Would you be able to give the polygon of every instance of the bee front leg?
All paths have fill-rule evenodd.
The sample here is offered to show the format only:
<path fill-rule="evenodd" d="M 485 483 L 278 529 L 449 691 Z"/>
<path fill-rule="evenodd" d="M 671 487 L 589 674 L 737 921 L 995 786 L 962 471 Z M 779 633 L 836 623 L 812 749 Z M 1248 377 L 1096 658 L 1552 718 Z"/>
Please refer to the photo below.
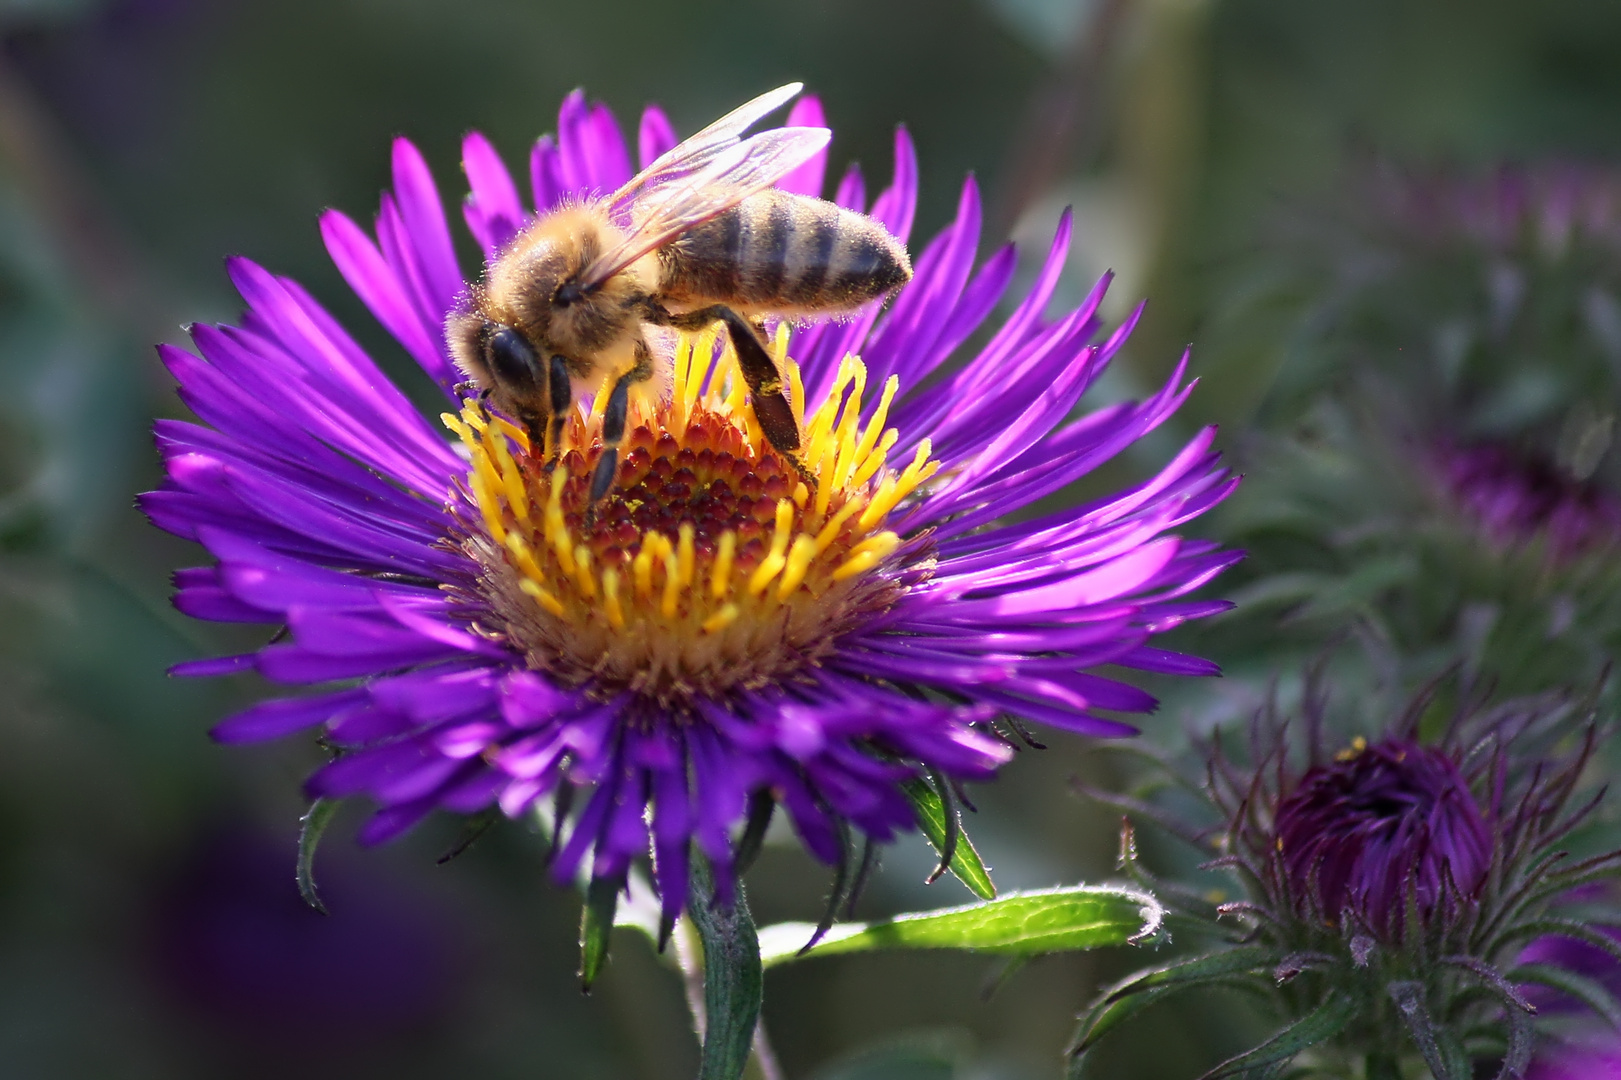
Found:
<path fill-rule="evenodd" d="M 588 500 L 593 506 L 606 496 L 617 473 L 619 449 L 624 437 L 628 413 L 628 391 L 633 384 L 647 380 L 654 372 L 653 356 L 644 339 L 638 338 L 635 344 L 635 365 L 618 379 L 610 393 L 605 407 L 602 432 L 603 448 L 592 478 Z"/>
<path fill-rule="evenodd" d="M 551 419 L 545 443 L 545 460 L 549 463 L 555 462 L 561 453 L 561 440 L 563 431 L 573 399 L 569 372 L 565 358 L 555 354 L 550 360 L 548 378 Z"/>

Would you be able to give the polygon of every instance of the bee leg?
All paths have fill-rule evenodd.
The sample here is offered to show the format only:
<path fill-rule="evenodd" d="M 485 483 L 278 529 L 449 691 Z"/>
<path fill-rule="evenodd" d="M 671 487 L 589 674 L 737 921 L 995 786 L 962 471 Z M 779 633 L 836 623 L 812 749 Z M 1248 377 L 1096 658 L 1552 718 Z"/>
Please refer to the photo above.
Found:
<path fill-rule="evenodd" d="M 728 307 L 717 305 L 709 309 L 726 325 L 744 379 L 749 388 L 752 410 L 769 444 L 792 465 L 810 490 L 815 491 L 817 481 L 800 459 L 801 431 L 785 391 L 783 375 L 763 343 L 761 334 L 750 322 Z"/>
<path fill-rule="evenodd" d="M 560 455 L 562 435 L 572 401 L 572 387 L 565 358 L 559 355 L 555 355 L 550 358 L 548 379 L 551 417 L 548 436 L 544 443 L 546 461 L 552 465 Z"/>
<path fill-rule="evenodd" d="M 686 331 L 698 330 L 718 321 L 726 325 L 744 379 L 749 388 L 753 411 L 769 444 L 787 459 L 810 489 L 815 490 L 817 481 L 800 459 L 801 431 L 784 389 L 783 377 L 763 343 L 761 331 L 730 307 L 718 304 L 677 315 L 670 313 L 660 305 L 651 303 L 646 317 L 648 321 Z"/>
<path fill-rule="evenodd" d="M 624 437 L 628 414 L 628 391 L 632 385 L 650 378 L 654 370 L 652 355 L 644 340 L 637 340 L 635 348 L 636 364 L 617 380 L 610 393 L 605 407 L 602 432 L 603 449 L 593 475 L 589 493 L 589 502 L 594 507 L 608 492 L 617 473 L 620 446 Z"/>

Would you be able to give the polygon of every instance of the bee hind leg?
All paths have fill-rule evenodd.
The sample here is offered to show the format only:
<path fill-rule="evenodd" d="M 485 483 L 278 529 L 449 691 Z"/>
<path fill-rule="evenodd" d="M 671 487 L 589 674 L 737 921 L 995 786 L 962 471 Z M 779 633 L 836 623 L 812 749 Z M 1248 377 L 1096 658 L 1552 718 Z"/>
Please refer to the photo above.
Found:
<path fill-rule="evenodd" d="M 726 326 L 744 379 L 749 389 L 753 412 L 769 444 L 788 461 L 813 492 L 817 482 L 800 458 L 801 432 L 785 390 L 782 374 L 763 343 L 761 333 L 743 316 L 725 305 L 713 305 L 696 311 L 669 317 L 669 324 L 683 330 L 696 330 L 719 320 Z"/>
<path fill-rule="evenodd" d="M 602 435 L 603 449 L 592 476 L 588 500 L 593 507 L 606 496 L 618 471 L 619 448 L 624 437 L 628 413 L 628 392 L 632 385 L 650 378 L 655 370 L 652 355 L 644 340 L 637 340 L 635 349 L 636 365 L 618 378 L 610 392 L 604 411 Z"/>

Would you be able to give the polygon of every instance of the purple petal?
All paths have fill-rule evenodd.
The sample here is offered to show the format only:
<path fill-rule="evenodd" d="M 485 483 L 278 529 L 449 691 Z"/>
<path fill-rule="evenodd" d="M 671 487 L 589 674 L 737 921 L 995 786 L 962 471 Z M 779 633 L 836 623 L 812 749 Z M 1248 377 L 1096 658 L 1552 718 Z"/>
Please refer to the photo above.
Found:
<path fill-rule="evenodd" d="M 358 839 L 362 845 L 372 846 L 384 843 L 404 833 L 421 821 L 436 807 L 436 799 L 429 797 L 416 802 L 381 809 L 369 819 L 359 832 Z"/>
<path fill-rule="evenodd" d="M 442 202 L 426 162 L 415 146 L 403 137 L 393 143 L 393 167 L 394 189 L 397 205 L 432 306 L 428 311 L 440 325 L 464 287 L 464 280 L 456 260 Z"/>
<path fill-rule="evenodd" d="M 659 106 L 651 104 L 644 109 L 638 129 L 638 158 L 641 169 L 646 169 L 655 160 L 677 144 L 678 138 L 667 116 Z"/>
<path fill-rule="evenodd" d="M 284 698 L 265 702 L 238 713 L 215 726 L 210 733 L 212 738 L 221 743 L 230 744 L 264 741 L 277 738 L 321 724 L 338 713 L 364 700 L 365 691 L 356 689 L 301 698 Z"/>
<path fill-rule="evenodd" d="M 530 179 L 536 213 L 543 213 L 553 209 L 559 204 L 569 189 L 564 177 L 561 156 L 551 136 L 541 136 L 532 147 L 530 159 Z"/>
<path fill-rule="evenodd" d="M 483 135 L 475 131 L 464 137 L 462 149 L 463 168 L 471 189 L 464 203 L 464 213 L 467 223 L 489 258 L 493 258 L 520 229 L 524 215 L 515 184 L 495 149 Z"/>
<path fill-rule="evenodd" d="M 378 320 L 429 374 L 437 379 L 444 375 L 444 359 L 432 334 L 402 289 L 398 279 L 373 242 L 357 224 L 337 210 L 329 210 L 320 218 L 320 230 L 328 252 L 344 279 Z"/>
<path fill-rule="evenodd" d="M 904 243 L 908 239 L 915 215 L 918 189 L 918 174 L 915 150 L 907 129 L 903 125 L 897 127 L 894 142 L 895 163 L 892 184 L 882 192 L 874 202 L 870 215 L 887 227 L 892 234 Z"/>
<path fill-rule="evenodd" d="M 249 653 L 177 663 L 168 669 L 167 674 L 177 677 L 208 677 L 235 674 L 253 670 L 258 654 Z"/>
<path fill-rule="evenodd" d="M 781 190 L 819 198 L 823 189 L 828 151 L 824 148 L 814 156 L 780 179 L 776 186 Z M 796 100 L 784 126 L 820 128 L 826 127 L 826 121 L 820 99 L 813 95 L 805 95 Z"/>

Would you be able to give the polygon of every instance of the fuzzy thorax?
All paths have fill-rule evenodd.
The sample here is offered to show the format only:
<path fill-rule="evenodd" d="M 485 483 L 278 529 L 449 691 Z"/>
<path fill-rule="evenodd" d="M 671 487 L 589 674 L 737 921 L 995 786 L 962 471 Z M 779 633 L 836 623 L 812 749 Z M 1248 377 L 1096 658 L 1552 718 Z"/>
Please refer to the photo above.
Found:
<path fill-rule="evenodd" d="M 520 429 L 471 403 L 445 420 L 471 453 L 464 548 L 481 567 L 479 629 L 526 655 L 529 665 L 571 685 L 592 684 L 607 695 L 629 690 L 667 704 L 780 682 L 820 660 L 841 632 L 889 605 L 903 585 L 897 564 L 926 573 L 924 557 L 885 526 L 892 510 L 937 471 L 925 439 L 904 469 L 888 468 L 887 456 L 898 435 L 884 424 L 899 383 L 888 379 L 866 425 L 859 421 L 867 371 L 858 358 L 846 358 L 827 397 L 807 418 L 797 369 L 785 356 L 787 332 L 778 334 L 774 358 L 790 373 L 793 405 L 804 429 L 803 463 L 817 482 L 814 492 L 765 440 L 750 410 L 731 349 L 716 354 L 714 333 L 682 337 L 675 353 L 672 395 L 657 404 L 634 404 L 616 484 L 597 508 L 586 504 L 589 479 L 599 454 L 604 392 L 589 411 L 571 416 L 560 461 L 549 471 Z"/>

